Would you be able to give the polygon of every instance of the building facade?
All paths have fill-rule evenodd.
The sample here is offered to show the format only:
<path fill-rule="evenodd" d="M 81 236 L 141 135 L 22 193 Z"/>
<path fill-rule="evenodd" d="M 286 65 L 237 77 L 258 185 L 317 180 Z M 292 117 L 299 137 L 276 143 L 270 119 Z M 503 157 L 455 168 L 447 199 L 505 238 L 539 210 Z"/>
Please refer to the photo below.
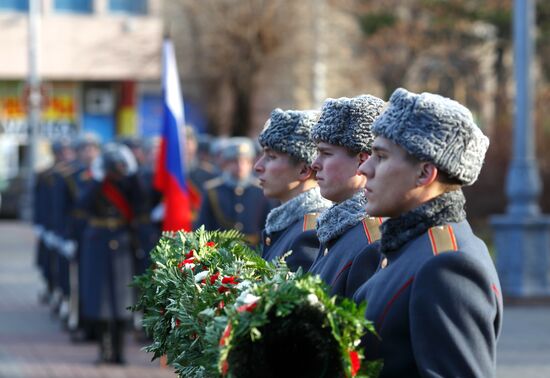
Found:
<path fill-rule="evenodd" d="M 104 143 L 120 135 L 156 135 L 159 130 L 162 111 L 160 92 L 162 28 L 161 0 L 40 0 L 37 40 L 38 71 L 41 82 L 41 120 L 38 130 L 38 164 L 48 161 L 41 154 L 43 146 L 62 136 L 73 137 L 84 132 L 94 132 Z M 0 0 L 0 192 L 11 178 L 19 174 L 28 141 L 27 107 L 29 92 L 27 81 L 29 73 L 29 0 Z"/>

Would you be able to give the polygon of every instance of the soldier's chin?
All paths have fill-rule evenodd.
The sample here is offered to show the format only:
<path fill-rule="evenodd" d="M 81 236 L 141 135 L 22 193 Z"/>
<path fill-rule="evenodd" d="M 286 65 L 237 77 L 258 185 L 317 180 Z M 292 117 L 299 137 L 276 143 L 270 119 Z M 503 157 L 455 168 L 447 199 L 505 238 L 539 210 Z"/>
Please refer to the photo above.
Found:
<path fill-rule="evenodd" d="M 387 215 L 381 214 L 381 213 L 380 209 L 378 209 L 369 202 L 365 205 L 365 210 L 368 215 L 374 217 L 384 217 Z"/>

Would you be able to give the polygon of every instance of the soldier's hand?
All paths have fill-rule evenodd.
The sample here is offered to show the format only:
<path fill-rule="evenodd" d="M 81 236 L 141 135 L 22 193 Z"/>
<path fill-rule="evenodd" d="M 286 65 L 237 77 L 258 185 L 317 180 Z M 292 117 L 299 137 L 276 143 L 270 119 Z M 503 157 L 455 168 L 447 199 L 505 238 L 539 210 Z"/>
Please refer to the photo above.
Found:
<path fill-rule="evenodd" d="M 102 182 L 105 178 L 105 172 L 103 160 L 101 156 L 97 156 L 92 162 L 90 169 L 92 178 L 97 181 Z"/>
<path fill-rule="evenodd" d="M 46 246 L 51 249 L 54 249 L 56 245 L 56 237 L 54 233 L 50 231 L 46 230 L 44 233 L 43 239 Z"/>
<path fill-rule="evenodd" d="M 150 217 L 153 222 L 159 222 L 163 220 L 164 219 L 165 211 L 164 203 L 162 202 L 153 208 L 150 214 Z"/>
<path fill-rule="evenodd" d="M 77 245 L 76 241 L 72 240 L 64 240 L 60 248 L 62 253 L 66 258 L 70 260 L 74 258 L 76 254 L 77 249 Z"/>

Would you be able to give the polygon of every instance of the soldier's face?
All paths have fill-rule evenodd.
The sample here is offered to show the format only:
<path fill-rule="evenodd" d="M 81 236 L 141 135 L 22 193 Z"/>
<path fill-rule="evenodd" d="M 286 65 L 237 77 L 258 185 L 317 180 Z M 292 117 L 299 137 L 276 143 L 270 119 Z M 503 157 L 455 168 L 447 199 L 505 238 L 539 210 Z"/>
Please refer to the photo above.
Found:
<path fill-rule="evenodd" d="M 341 146 L 333 145 L 322 142 L 317 143 L 318 154 L 311 167 L 316 171 L 316 176 L 321 193 L 323 197 L 334 202 L 341 202 L 352 197 L 356 192 L 360 190 L 365 186 L 366 178 L 362 175 L 357 174 L 358 166 L 369 156 L 365 153 L 351 155 L 347 149 Z"/>
<path fill-rule="evenodd" d="M 239 157 L 235 159 L 227 160 L 224 165 L 224 170 L 230 173 L 231 176 L 237 180 L 244 180 L 248 178 L 252 173 L 253 166 L 253 162 L 251 158 L 245 157 Z"/>
<path fill-rule="evenodd" d="M 305 164 L 301 163 L 295 164 L 288 154 L 282 153 L 265 147 L 263 153 L 254 166 L 265 196 L 271 198 L 279 200 L 284 203 L 294 197 L 298 193 L 295 193 L 300 184 L 300 176 Z"/>
<path fill-rule="evenodd" d="M 366 206 L 366 211 L 370 216 L 389 217 L 396 217 L 419 206 L 419 193 L 424 189 L 417 184 L 420 163 L 415 163 L 408 158 L 405 150 L 384 137 L 377 137 L 373 143 L 372 154 L 359 168 L 358 172 L 366 176 L 367 180 L 365 191 L 368 202 Z"/>
<path fill-rule="evenodd" d="M 79 152 L 79 156 L 84 165 L 89 166 L 94 159 L 100 154 L 100 148 L 95 145 L 86 145 L 81 148 Z"/>

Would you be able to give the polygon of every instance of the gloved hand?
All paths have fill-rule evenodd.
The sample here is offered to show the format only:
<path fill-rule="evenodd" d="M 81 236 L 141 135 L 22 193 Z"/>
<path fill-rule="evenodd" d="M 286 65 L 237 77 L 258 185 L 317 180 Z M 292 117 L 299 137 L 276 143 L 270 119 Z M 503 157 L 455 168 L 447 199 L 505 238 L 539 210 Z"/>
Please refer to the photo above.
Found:
<path fill-rule="evenodd" d="M 153 222 L 159 222 L 163 220 L 164 219 L 165 211 L 165 207 L 163 201 L 153 208 L 150 214 L 150 217 Z"/>
<path fill-rule="evenodd" d="M 68 259 L 70 260 L 74 258 L 76 254 L 77 246 L 77 242 L 73 240 L 63 240 L 61 244 L 60 249 L 61 253 Z"/>
<path fill-rule="evenodd" d="M 56 247 L 56 238 L 55 234 L 51 231 L 46 230 L 43 234 L 43 239 L 45 244 L 48 248 L 53 249 Z"/>
<path fill-rule="evenodd" d="M 98 156 L 92 161 L 90 169 L 92 178 L 97 181 L 102 182 L 105 178 L 105 172 L 103 160 L 102 156 Z"/>

